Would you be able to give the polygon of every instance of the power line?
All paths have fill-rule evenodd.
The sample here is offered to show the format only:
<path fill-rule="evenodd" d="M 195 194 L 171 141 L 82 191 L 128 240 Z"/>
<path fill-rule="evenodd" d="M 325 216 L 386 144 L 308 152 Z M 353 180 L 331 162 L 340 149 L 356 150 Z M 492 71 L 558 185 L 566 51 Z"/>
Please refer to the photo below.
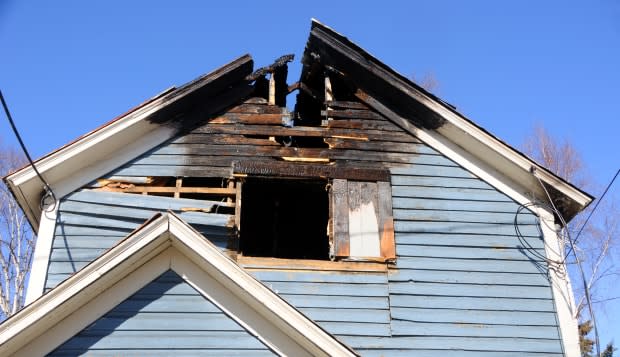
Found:
<path fill-rule="evenodd" d="M 582 225 L 571 245 L 565 257 L 565 259 L 569 256 L 573 249 L 573 248 L 581 234 L 583 230 L 596 210 L 600 203 L 603 199 L 614 182 L 620 173 L 620 169 L 618 169 L 618 170 L 612 179 L 607 186 L 601 197 L 598 200 L 595 206 L 589 214 L 587 218 Z"/>
<path fill-rule="evenodd" d="M 41 175 L 28 152 L 26 147 L 16 127 L 13 120 L 8 107 L 1 90 L 0 91 L 0 99 L 5 112 L 6 116 L 15 135 L 25 155 L 36 174 L 44 185 L 46 191 L 42 198 L 41 197 L 40 208 L 43 210 L 46 197 L 51 197 L 53 201 L 53 207 L 55 206 L 57 201 L 54 193 L 52 189 L 45 179 Z"/>

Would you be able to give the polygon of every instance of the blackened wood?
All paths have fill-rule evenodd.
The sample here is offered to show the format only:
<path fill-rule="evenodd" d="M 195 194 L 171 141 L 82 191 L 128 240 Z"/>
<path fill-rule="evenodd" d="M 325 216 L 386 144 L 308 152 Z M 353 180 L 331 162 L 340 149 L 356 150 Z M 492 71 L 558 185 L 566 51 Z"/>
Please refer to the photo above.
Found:
<path fill-rule="evenodd" d="M 249 124 L 266 125 L 264 124 L 273 125 L 282 125 L 282 120 L 283 114 L 255 114 L 235 113 L 231 113 L 229 112 L 227 113 L 209 120 L 210 124 Z"/>
<path fill-rule="evenodd" d="M 265 162 L 253 160 L 254 161 L 238 161 L 233 164 L 233 170 L 234 174 L 241 174 L 261 176 L 282 177 L 322 177 L 336 179 L 345 179 L 365 181 L 390 181 L 390 175 L 389 170 L 381 168 L 376 169 L 368 168 L 342 167 L 338 165 L 306 164 L 279 162 Z"/>
<path fill-rule="evenodd" d="M 197 103 L 201 102 L 206 98 L 210 98 L 219 95 L 233 85 L 245 83 L 243 78 L 252 72 L 253 60 L 249 55 L 245 55 L 236 60 L 173 91 L 161 98 L 162 105 L 161 109 L 151 114 L 146 120 L 153 123 L 169 123 L 180 119 L 179 113 L 186 113 L 193 110 L 192 109 Z M 233 103 L 225 103 L 226 107 Z M 219 109 L 224 108 L 218 105 Z"/>
<path fill-rule="evenodd" d="M 380 242 L 381 256 L 387 260 L 394 260 L 396 257 L 394 233 L 394 226 L 392 208 L 392 199 L 390 183 L 388 182 L 381 181 L 377 182 L 378 194 L 378 218 L 380 238 Z"/>
<path fill-rule="evenodd" d="M 359 102 L 343 101 L 327 101 L 325 102 L 326 106 L 337 108 L 345 108 L 354 109 L 367 110 L 371 109 L 366 105 L 364 104 Z"/>
<path fill-rule="evenodd" d="M 337 118 L 346 118 L 365 119 L 382 120 L 386 120 L 386 118 L 379 114 L 370 110 L 357 110 L 349 109 L 343 110 L 330 109 L 321 111 L 321 116 L 325 116 Z"/>
<path fill-rule="evenodd" d="M 349 204 L 347 180 L 343 179 L 334 179 L 332 182 L 331 195 L 333 210 L 333 225 L 334 233 L 332 249 L 332 256 L 337 257 L 348 257 L 350 254 L 349 245 L 350 241 L 349 236 Z"/>
<path fill-rule="evenodd" d="M 280 146 L 282 145 L 271 140 L 266 136 L 262 138 L 242 135 L 220 134 L 195 134 L 191 133 L 177 138 L 170 142 L 172 144 L 199 144 L 238 145 L 246 145 L 269 146 Z"/>
<path fill-rule="evenodd" d="M 286 108 L 275 106 L 269 105 L 255 104 L 245 103 L 240 105 L 239 105 L 232 108 L 227 111 L 229 113 L 234 113 L 255 114 L 280 114 L 285 112 Z"/>
<path fill-rule="evenodd" d="M 327 126 L 329 128 L 359 129 L 365 129 L 390 131 L 394 131 L 398 132 L 403 130 L 389 121 L 366 120 L 360 119 L 335 119 L 328 121 Z"/>
<path fill-rule="evenodd" d="M 193 133 L 210 134 L 232 134 L 251 135 L 309 137 L 344 137 L 374 140 L 382 140 L 400 142 L 420 142 L 409 133 L 399 132 L 388 132 L 376 130 L 364 130 L 329 128 L 305 126 L 297 126 L 292 128 L 284 127 L 261 125 L 245 125 L 238 124 L 234 125 L 206 125 L 195 129 Z"/>
<path fill-rule="evenodd" d="M 329 29 L 322 27 L 314 27 L 311 31 L 311 35 L 307 45 L 306 52 L 313 52 L 318 54 L 322 62 L 326 63 L 343 73 L 356 87 L 371 91 L 374 96 L 404 117 L 425 128 L 436 129 L 443 125 L 445 119 L 427 104 L 432 100 L 443 104 L 428 92 L 392 70 L 377 60 L 362 49 L 352 43 L 347 39 L 340 36 Z M 450 110 L 454 109 L 446 107 Z"/>

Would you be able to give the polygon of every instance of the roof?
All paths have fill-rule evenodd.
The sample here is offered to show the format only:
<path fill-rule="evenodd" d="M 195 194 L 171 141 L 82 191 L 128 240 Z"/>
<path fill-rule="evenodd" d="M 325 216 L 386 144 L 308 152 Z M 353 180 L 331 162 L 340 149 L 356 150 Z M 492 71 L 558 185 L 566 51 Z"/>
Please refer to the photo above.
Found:
<path fill-rule="evenodd" d="M 549 202 L 545 190 L 549 191 L 554 204 L 568 222 L 592 201 L 593 197 L 553 173 L 479 126 L 459 112 L 455 108 L 389 67 L 341 34 L 313 19 L 310 34 L 303 57 L 302 81 L 309 80 L 326 69 L 340 76 L 345 83 L 357 90 L 356 96 L 371 107 L 419 137 L 420 131 L 435 139 L 448 141 L 464 149 L 470 156 L 502 174 L 507 179 L 519 184 L 527 189 L 529 195 L 542 202 Z M 417 128 L 412 128 L 408 123 L 414 123 Z M 545 189 L 540 185 L 539 179 L 544 183 Z"/>
<path fill-rule="evenodd" d="M 446 103 L 387 66 L 342 35 L 313 19 L 310 34 L 303 58 L 302 83 L 315 81 L 328 70 L 353 88 L 357 98 L 470 171 L 478 170 L 477 175 L 523 204 L 532 200 L 548 202 L 546 190 L 567 222 L 592 201 L 592 197 L 546 169 L 477 125 Z M 196 118 L 215 113 L 249 94 L 248 77 L 252 72 L 253 61 L 249 55 L 245 55 L 206 75 L 157 97 L 70 144 L 36 161 L 36 166 L 53 189 L 57 197 L 61 197 L 116 168 L 196 124 Z M 43 193 L 42 185 L 32 168 L 28 166 L 6 177 L 5 181 L 24 210 L 33 228 L 38 229 L 41 210 L 39 202 Z"/>
<path fill-rule="evenodd" d="M 122 241 L 74 275 L 11 317 L 0 325 L 0 354 L 30 356 L 45 355 L 86 327 L 147 284 L 168 270 L 173 270 L 203 295 L 208 298 L 242 326 L 256 336 L 277 354 L 301 356 L 355 356 L 355 353 L 250 275 L 229 258 L 203 236 L 174 214 L 170 212 L 156 215 Z"/>
<path fill-rule="evenodd" d="M 198 78 L 178 88 L 169 89 L 150 99 L 133 109 L 83 136 L 35 161 L 38 170 L 53 189 L 58 199 L 128 161 L 171 138 L 181 130 L 187 130 L 196 121 L 195 117 L 198 110 L 203 110 L 202 114 L 212 114 L 248 94 L 250 87 L 244 89 L 245 77 L 252 73 L 253 63 L 252 57 L 246 54 L 213 71 Z M 43 185 L 31 166 L 27 166 L 6 176 L 4 180 L 25 213 L 31 225 L 37 231 L 41 212 L 40 201 L 43 194 Z"/>

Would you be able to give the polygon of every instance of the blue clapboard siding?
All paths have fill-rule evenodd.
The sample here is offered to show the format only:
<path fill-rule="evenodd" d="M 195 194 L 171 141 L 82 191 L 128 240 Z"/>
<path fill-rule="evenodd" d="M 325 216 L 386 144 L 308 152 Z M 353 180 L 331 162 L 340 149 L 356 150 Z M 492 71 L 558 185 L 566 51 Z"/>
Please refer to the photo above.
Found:
<path fill-rule="evenodd" d="M 545 247 L 535 214 L 526 209 L 516 216 L 520 206 L 510 198 L 409 134 L 398 131 L 347 129 L 347 134 L 353 133 L 369 140 L 360 141 L 329 137 L 330 148 L 284 148 L 252 134 L 251 130 L 260 126 L 232 126 L 208 124 L 159 146 L 114 171 L 110 175 L 139 176 L 230 177 L 232 164 L 236 160 L 273 161 L 283 156 L 298 156 L 328 159 L 353 167 L 377 167 L 377 163 L 390 169 L 397 260 L 387 273 L 343 271 L 332 272 L 253 266 L 249 270 L 266 285 L 325 329 L 365 356 L 563 356 L 552 294 L 545 259 Z M 167 198 L 164 202 L 127 203 L 113 195 L 95 196 L 90 192 L 79 191 L 62 202 L 60 219 L 48 276 L 48 287 L 54 286 L 113 245 L 157 210 L 170 209 L 180 212 L 187 202 Z M 225 218 L 201 213 L 181 215 L 222 248 L 226 246 Z M 178 302 L 187 304 L 187 286 L 171 289 Z M 122 355 L 167 355 L 159 350 L 145 352 L 143 346 Z M 186 322 L 172 321 L 171 326 L 199 327 L 199 321 L 189 317 Z M 188 350 L 175 351 L 175 355 L 194 355 L 196 345 L 188 345 Z M 152 306 L 177 303 L 156 300 Z M 194 335 L 189 334 L 186 341 L 194 341 Z M 93 350 L 92 355 L 106 355 Z M 133 195 L 136 200 L 149 199 Z M 179 337 L 175 330 L 169 336 Z M 198 207 L 196 201 L 187 204 Z"/>
<path fill-rule="evenodd" d="M 378 273 L 343 271 L 336 272 L 301 270 L 287 270 L 259 269 L 255 267 L 250 271 L 254 276 L 307 316 L 315 321 L 326 330 L 337 336 L 365 336 L 386 337 L 391 335 L 390 326 L 390 316 L 388 292 L 388 281 L 386 273 Z"/>
<path fill-rule="evenodd" d="M 102 254 L 158 212 L 172 210 L 211 241 L 222 249 L 226 249 L 231 232 L 232 216 L 215 213 L 220 202 L 190 199 L 139 195 L 114 192 L 96 191 L 85 189 L 72 193 L 61 200 L 46 282 L 47 289 L 55 286 Z M 200 212 L 184 211 L 188 208 L 204 210 Z"/>
<path fill-rule="evenodd" d="M 519 205 L 503 194 L 463 169 L 444 164 L 435 172 L 427 166 L 413 165 L 392 168 L 393 213 L 395 220 L 397 263 L 389 272 L 390 305 L 392 338 L 379 341 L 352 336 L 344 340 L 354 345 L 366 355 L 414 355 L 427 356 L 448 353 L 455 356 L 482 356 L 563 355 L 552 294 L 545 260 L 545 248 L 537 217 L 527 209 L 519 211 Z"/>
<path fill-rule="evenodd" d="M 153 281 L 57 348 L 49 356 L 108 355 L 125 355 L 224 356 L 236 356 L 245 355 L 268 356 L 275 355 L 265 345 L 212 303 L 196 291 L 174 272 L 169 271 Z"/>

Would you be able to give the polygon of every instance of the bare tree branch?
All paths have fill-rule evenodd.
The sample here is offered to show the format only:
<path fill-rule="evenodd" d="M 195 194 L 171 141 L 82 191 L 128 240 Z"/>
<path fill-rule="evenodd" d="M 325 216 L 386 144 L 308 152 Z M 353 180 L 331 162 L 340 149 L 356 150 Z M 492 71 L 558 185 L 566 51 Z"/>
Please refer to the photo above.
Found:
<path fill-rule="evenodd" d="M 0 321 L 13 314 L 23 307 L 26 287 L 33 253 L 35 239 L 23 212 L 3 182 L 0 185 Z M 0 142 L 0 178 L 23 165 L 24 160 L 14 149 L 3 146 Z"/>

